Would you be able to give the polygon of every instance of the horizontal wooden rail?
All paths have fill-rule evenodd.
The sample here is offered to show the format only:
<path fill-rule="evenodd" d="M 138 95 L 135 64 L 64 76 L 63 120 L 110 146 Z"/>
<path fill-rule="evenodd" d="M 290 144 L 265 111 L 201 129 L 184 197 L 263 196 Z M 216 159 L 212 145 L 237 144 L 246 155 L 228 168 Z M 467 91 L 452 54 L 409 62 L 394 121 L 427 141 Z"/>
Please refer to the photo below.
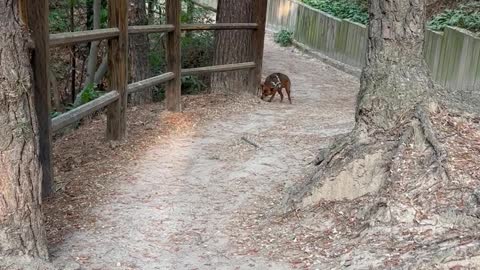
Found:
<path fill-rule="evenodd" d="M 258 25 L 257 23 L 218 23 L 214 24 L 182 24 L 181 26 L 181 30 L 184 31 L 205 30 L 253 30 L 257 29 Z"/>
<path fill-rule="evenodd" d="M 256 64 L 253 62 L 247 62 L 243 63 L 231 64 L 212 66 L 196 68 L 182 69 L 182 76 L 198 75 L 200 74 L 216 72 L 223 72 L 240 70 L 247 69 L 252 69 L 256 67 Z"/>
<path fill-rule="evenodd" d="M 56 47 L 99 40 L 115 38 L 119 36 L 119 28 L 107 28 L 105 29 L 89 30 L 85 31 L 69 32 L 54 34 L 50 34 L 50 47 Z M 217 23 L 215 24 L 184 24 L 180 27 L 182 31 L 209 30 L 256 30 L 259 24 L 253 23 Z M 174 31 L 174 26 L 170 24 L 164 25 L 154 25 L 132 26 L 128 28 L 130 34 L 134 35 L 137 34 L 170 32 Z"/>
<path fill-rule="evenodd" d="M 128 85 L 128 94 L 134 93 L 145 89 L 171 80 L 175 78 L 175 74 L 173 72 L 169 72 L 160 75 L 137 82 Z"/>
<path fill-rule="evenodd" d="M 117 100 L 119 97 L 119 93 L 116 91 L 111 91 L 94 100 L 78 107 L 67 112 L 59 116 L 52 119 L 52 131 L 54 132 L 59 130 L 63 128 L 80 120 L 86 116 L 91 114 L 103 108 Z"/>
<path fill-rule="evenodd" d="M 67 45 L 71 45 L 79 43 L 89 42 L 98 40 L 109 39 L 118 37 L 120 32 L 118 28 L 108 28 L 102 29 L 83 31 L 71 32 L 60 33 L 56 34 L 50 34 L 50 47 L 55 47 Z"/>
<path fill-rule="evenodd" d="M 151 25 L 133 26 L 129 26 L 128 31 L 129 29 L 129 34 L 133 35 L 137 34 L 154 33 L 160 33 L 171 32 L 175 29 L 174 25 L 168 24 L 166 25 Z"/>

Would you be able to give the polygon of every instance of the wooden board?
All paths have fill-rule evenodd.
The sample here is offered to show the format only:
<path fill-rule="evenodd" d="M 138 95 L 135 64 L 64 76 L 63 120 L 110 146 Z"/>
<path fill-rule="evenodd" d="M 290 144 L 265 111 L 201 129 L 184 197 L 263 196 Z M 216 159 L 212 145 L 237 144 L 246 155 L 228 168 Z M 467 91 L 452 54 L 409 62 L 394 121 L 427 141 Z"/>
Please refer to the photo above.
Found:
<path fill-rule="evenodd" d="M 75 44 L 107 39 L 118 38 L 120 32 L 118 28 L 108 28 L 106 29 L 101 29 L 84 31 L 72 32 L 61 33 L 55 34 L 50 34 L 49 39 L 50 37 L 50 47 L 54 47 L 71 45 Z"/>

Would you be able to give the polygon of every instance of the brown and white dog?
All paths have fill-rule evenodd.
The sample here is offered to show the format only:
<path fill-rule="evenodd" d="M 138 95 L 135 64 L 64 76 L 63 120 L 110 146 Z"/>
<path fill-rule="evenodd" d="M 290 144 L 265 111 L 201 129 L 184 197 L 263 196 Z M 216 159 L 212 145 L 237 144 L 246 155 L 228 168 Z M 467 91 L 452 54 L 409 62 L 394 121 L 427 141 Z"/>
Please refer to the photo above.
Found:
<path fill-rule="evenodd" d="M 263 84 L 262 82 L 259 90 L 263 91 L 262 92 L 261 99 L 263 100 L 266 96 L 271 96 L 269 100 L 270 103 L 273 99 L 276 93 L 279 93 L 282 103 L 284 96 L 282 92 L 282 89 L 285 89 L 290 103 L 291 105 L 292 103 L 290 94 L 291 90 L 291 82 L 288 76 L 284 74 L 280 73 L 273 73 L 267 77 Z"/>

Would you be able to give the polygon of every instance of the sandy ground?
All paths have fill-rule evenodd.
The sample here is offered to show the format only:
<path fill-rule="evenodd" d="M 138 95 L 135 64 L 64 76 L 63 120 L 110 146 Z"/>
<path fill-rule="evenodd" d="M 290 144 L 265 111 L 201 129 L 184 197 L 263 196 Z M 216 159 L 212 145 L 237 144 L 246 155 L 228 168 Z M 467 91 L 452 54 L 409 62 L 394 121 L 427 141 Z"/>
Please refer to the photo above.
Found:
<path fill-rule="evenodd" d="M 261 103 L 255 108 L 244 113 L 224 115 L 220 121 L 213 121 L 186 132 L 180 133 L 167 141 L 153 143 L 140 159 L 131 162 L 127 175 L 119 175 L 111 198 L 89 212 L 97 219 L 92 228 L 74 231 L 51 250 L 53 262 L 61 268 L 74 262 L 83 269 L 293 269 L 294 265 L 290 262 L 258 255 L 253 250 L 244 250 L 232 241 L 230 229 L 241 216 L 248 217 L 249 211 L 254 211 L 257 201 L 274 194 L 278 196 L 285 186 L 304 174 L 304 169 L 321 147 L 327 144 L 332 135 L 348 132 L 353 124 L 354 102 L 359 80 L 289 48 L 280 48 L 269 39 L 266 43 L 264 76 L 274 72 L 283 72 L 290 76 L 293 86 L 292 92 L 293 104 L 279 103 L 279 96 L 271 103 Z M 242 137 L 258 145 L 254 146 L 246 142 Z"/>

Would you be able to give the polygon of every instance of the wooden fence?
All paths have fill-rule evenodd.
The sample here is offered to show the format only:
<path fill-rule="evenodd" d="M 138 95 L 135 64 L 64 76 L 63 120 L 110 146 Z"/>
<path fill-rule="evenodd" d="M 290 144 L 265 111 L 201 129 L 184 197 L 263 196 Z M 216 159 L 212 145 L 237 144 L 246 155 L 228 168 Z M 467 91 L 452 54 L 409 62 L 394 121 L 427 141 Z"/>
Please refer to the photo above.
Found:
<path fill-rule="evenodd" d="M 356 68 L 361 68 L 365 65 L 367 45 L 367 29 L 364 25 L 336 18 L 330 15 L 294 0 L 268 0 L 267 19 L 267 27 L 275 32 L 284 29 L 293 32 L 295 41 L 328 57 Z M 449 27 L 442 33 L 426 30 L 425 41 L 425 59 L 432 72 L 433 80 L 449 89 L 465 92 L 480 91 L 480 39 L 467 31 L 457 28 Z"/>
<path fill-rule="evenodd" d="M 110 0 L 108 4 L 109 28 L 105 29 L 53 34 L 48 35 L 48 0 L 28 0 L 24 13 L 29 15 L 28 26 L 32 29 L 35 46 L 34 72 L 35 80 L 35 99 L 40 127 L 40 160 L 44 171 L 43 194 L 47 195 L 52 192 L 53 178 L 51 159 L 51 134 L 101 109 L 107 108 L 107 139 L 114 140 L 121 140 L 125 138 L 127 133 L 126 116 L 127 100 L 128 94 L 144 90 L 162 83 L 166 83 L 166 108 L 170 111 L 177 112 L 181 111 L 181 76 L 192 75 L 215 72 L 223 72 L 239 70 L 250 70 L 251 91 L 256 93 L 256 88 L 260 83 L 262 66 L 267 0 L 256 0 L 254 7 L 254 22 L 250 23 L 185 24 L 181 24 L 181 0 L 166 0 L 166 10 L 167 24 L 161 25 L 128 26 L 128 0 Z M 109 84 L 109 92 L 97 99 L 69 111 L 57 117 L 50 119 L 48 110 L 50 101 L 49 95 L 47 74 L 48 66 L 48 50 L 52 47 L 73 45 L 79 43 L 91 42 L 97 40 L 108 40 Z M 235 29 L 252 30 L 254 56 L 251 62 L 184 69 L 181 68 L 181 32 L 199 30 L 236 30 Z M 128 73 L 128 35 L 145 34 L 149 33 L 167 33 L 167 72 L 158 76 L 130 84 L 127 83 Z"/>

